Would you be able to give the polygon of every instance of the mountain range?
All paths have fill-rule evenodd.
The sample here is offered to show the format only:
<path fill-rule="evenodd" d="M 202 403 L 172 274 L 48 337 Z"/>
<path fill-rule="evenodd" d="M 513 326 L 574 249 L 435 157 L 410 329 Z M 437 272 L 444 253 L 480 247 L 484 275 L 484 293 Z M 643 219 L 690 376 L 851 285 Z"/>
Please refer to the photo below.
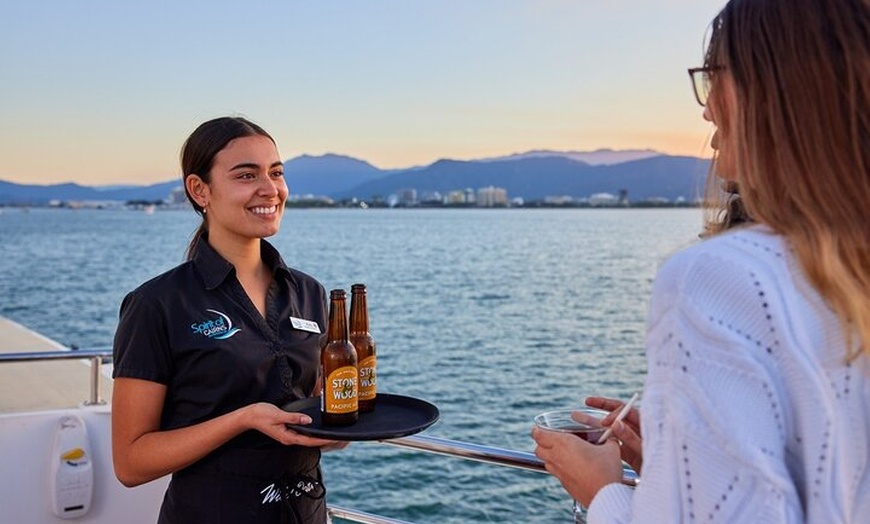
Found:
<path fill-rule="evenodd" d="M 709 160 L 693 157 L 664 155 L 650 150 L 601 150 L 590 152 L 564 152 L 539 150 L 499 157 L 465 161 L 442 159 L 429 165 L 400 169 L 380 169 L 360 159 L 334 154 L 299 156 L 285 161 L 285 176 L 292 195 L 326 196 L 334 199 L 386 197 L 406 189 L 415 189 L 419 195 L 431 192 L 446 192 L 492 186 L 506 188 L 509 198 L 521 197 L 527 201 L 539 200 L 549 196 L 566 196 L 584 198 L 596 193 L 616 194 L 625 189 L 630 200 L 637 201 L 659 198 L 694 200 L 701 188 L 709 166 Z M 31 185 L 0 181 L 0 205 L 44 205 L 52 201 L 156 201 L 166 199 L 172 190 L 181 186 L 179 179 L 145 186 L 84 186 L 72 183 L 49 185 Z"/>

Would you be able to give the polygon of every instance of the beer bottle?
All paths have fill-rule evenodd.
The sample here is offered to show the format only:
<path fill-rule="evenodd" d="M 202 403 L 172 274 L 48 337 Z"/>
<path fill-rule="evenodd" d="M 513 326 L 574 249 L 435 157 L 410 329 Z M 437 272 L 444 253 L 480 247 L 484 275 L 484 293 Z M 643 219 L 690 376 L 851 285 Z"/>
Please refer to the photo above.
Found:
<path fill-rule="evenodd" d="M 357 352 L 359 378 L 360 382 L 359 389 L 359 412 L 369 412 L 374 411 L 377 391 L 376 354 L 376 345 L 372 336 L 369 332 L 369 325 L 366 295 L 366 286 L 362 284 L 354 284 L 351 289 L 352 293 L 350 311 L 350 340 Z"/>
<path fill-rule="evenodd" d="M 326 344 L 321 351 L 321 375 L 324 381 L 321 402 L 322 421 L 324 426 L 342 426 L 354 424 L 358 419 L 358 376 L 356 351 L 348 338 L 348 329 L 345 291 L 340 288 L 330 291 L 329 319 Z"/>

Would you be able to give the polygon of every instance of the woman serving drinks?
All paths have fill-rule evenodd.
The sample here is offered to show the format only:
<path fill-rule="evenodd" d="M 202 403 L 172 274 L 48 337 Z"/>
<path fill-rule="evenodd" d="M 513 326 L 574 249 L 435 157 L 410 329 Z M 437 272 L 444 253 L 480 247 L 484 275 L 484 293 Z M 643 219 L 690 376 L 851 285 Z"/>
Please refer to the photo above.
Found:
<path fill-rule="evenodd" d="M 289 522 L 320 524 L 328 520 L 319 463 L 322 447 L 340 447 L 336 442 L 303 436 L 287 428 L 287 424 L 310 424 L 308 415 L 285 412 L 277 406 L 319 394 L 317 380 L 320 349 L 327 321 L 325 289 L 313 278 L 287 266 L 266 238 L 278 232 L 288 191 L 283 175 L 283 165 L 274 141 L 262 128 L 243 118 L 223 117 L 203 123 L 187 138 L 182 151 L 183 182 L 189 200 L 203 220 L 190 245 L 186 262 L 142 285 L 124 298 L 114 344 L 113 455 L 116 476 L 128 487 L 173 474 L 159 516 L 159 523 L 242 522 L 274 523 Z"/>

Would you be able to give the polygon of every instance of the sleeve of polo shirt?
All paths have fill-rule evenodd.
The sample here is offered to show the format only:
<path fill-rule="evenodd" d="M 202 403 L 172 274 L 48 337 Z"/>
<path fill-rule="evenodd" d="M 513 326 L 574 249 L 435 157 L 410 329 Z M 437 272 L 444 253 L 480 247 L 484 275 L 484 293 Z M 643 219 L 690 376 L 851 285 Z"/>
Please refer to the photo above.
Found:
<path fill-rule="evenodd" d="M 136 378 L 168 385 L 172 369 L 171 351 L 169 347 L 165 315 L 157 300 L 146 298 L 141 292 L 133 291 L 126 296 L 121 304 L 119 323 L 114 339 L 113 352 L 113 377 Z"/>

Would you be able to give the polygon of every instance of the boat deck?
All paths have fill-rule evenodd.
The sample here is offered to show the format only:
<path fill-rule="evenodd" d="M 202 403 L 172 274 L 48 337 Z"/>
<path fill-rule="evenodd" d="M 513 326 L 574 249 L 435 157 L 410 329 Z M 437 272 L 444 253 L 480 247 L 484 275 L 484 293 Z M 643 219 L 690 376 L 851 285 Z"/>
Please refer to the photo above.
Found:
<path fill-rule="evenodd" d="M 80 360 L 63 360 L 39 363 L 21 362 L 7 363 L 0 367 L 0 413 L 5 413 L 61 409 L 75 407 L 90 398 L 90 362 L 86 359 Z M 28 352 L 46 352 L 66 350 L 68 348 L 0 315 L 0 354 Z M 101 392 L 104 400 L 111 399 L 112 383 L 110 378 L 102 375 Z"/>
<path fill-rule="evenodd" d="M 47 524 L 68 522 L 69 515 L 61 515 L 48 504 L 59 488 L 49 466 L 54 456 L 45 452 L 53 449 L 60 422 L 70 417 L 83 422 L 92 453 L 94 473 L 92 502 L 86 515 L 75 518 L 82 524 L 105 524 L 119 522 L 146 524 L 155 522 L 169 476 L 132 488 L 123 487 L 114 475 L 111 456 L 111 407 L 85 402 L 91 398 L 93 384 L 99 378 L 104 398 L 111 397 L 110 365 L 103 366 L 99 375 L 91 363 L 110 356 L 109 350 L 82 350 L 82 359 L 57 353 L 67 351 L 66 347 L 0 315 L 0 357 L 0 391 L 0 449 L 16 450 L 3 464 L 9 471 L 30 472 L 25 475 L 0 475 L 0 522 L 14 522 L 22 524 Z M 380 442 L 387 445 L 546 474 L 543 463 L 531 453 L 421 435 L 412 435 Z M 365 524 L 413 524 L 410 522 L 329 504 L 328 511 L 333 518 Z M 637 486 L 638 475 L 625 466 L 623 484 Z"/>

